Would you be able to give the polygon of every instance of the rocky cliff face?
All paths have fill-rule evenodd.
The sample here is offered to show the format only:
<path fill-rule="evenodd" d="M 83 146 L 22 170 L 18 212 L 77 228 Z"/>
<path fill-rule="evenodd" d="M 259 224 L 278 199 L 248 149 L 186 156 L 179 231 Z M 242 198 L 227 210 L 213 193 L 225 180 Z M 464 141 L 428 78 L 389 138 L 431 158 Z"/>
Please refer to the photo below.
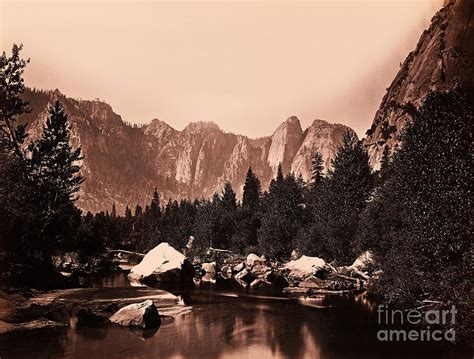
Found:
<path fill-rule="evenodd" d="M 304 132 L 297 117 L 290 117 L 278 127 L 271 136 L 255 139 L 222 131 L 216 124 L 204 122 L 191 123 L 181 131 L 176 130 L 164 122 L 157 119 L 152 120 L 148 125 L 140 127 L 128 125 L 105 102 L 69 99 L 58 91 L 39 92 L 30 90 L 25 93 L 25 98 L 30 101 L 33 112 L 24 116 L 23 120 L 30 123 L 29 127 L 33 138 L 39 134 L 49 104 L 57 98 L 62 102 L 68 114 L 72 128 L 74 145 L 81 145 L 84 153 L 83 172 L 85 179 L 78 204 L 84 210 L 97 211 L 110 209 L 115 201 L 119 212 L 127 205 L 147 204 L 154 187 L 158 188 L 163 200 L 184 198 L 207 198 L 217 191 L 221 191 L 225 182 L 229 180 L 240 197 L 248 167 L 252 167 L 265 189 L 281 162 L 285 173 L 292 171 L 308 180 L 311 175 L 311 158 L 316 150 L 322 152 L 327 169 L 345 130 L 352 130 L 345 126 L 317 120 Z"/>
<path fill-rule="evenodd" d="M 423 32 L 415 50 L 409 54 L 383 98 L 379 109 L 376 113 L 372 126 L 367 132 L 367 136 L 364 140 L 371 158 L 372 164 L 378 167 L 384 145 L 394 148 L 398 146 L 400 133 L 403 126 L 411 117 L 413 110 L 419 107 L 430 90 L 449 90 L 461 83 L 466 84 L 470 89 L 474 89 L 474 22 L 473 18 L 474 0 L 448 0 L 440 11 L 433 17 L 430 27 Z"/>

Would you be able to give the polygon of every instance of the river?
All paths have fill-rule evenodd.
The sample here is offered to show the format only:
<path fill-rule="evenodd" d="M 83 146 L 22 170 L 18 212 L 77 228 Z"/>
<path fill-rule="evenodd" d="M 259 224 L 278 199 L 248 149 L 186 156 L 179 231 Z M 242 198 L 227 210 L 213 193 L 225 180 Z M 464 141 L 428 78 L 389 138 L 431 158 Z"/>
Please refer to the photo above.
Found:
<path fill-rule="evenodd" d="M 313 359 L 392 358 L 472 358 L 466 350 L 449 343 L 427 342 L 409 343 L 405 342 L 391 343 L 377 341 L 376 333 L 379 328 L 375 306 L 367 300 L 365 294 L 328 297 L 323 297 L 318 300 L 291 300 L 277 293 L 265 293 L 231 289 L 220 289 L 218 285 L 173 294 L 181 294 L 186 305 L 192 306 L 193 310 L 170 321 L 165 321 L 158 330 L 139 333 L 111 324 L 80 326 L 73 318 L 69 318 L 70 328 L 57 332 L 42 332 L 31 335 L 12 334 L 0 337 L 0 358 L 87 358 L 204 358 L 208 359 L 229 358 L 263 359 L 268 358 L 309 358 Z M 95 283 L 96 287 L 120 287 L 129 286 L 125 273 L 121 272 L 102 277 Z"/>

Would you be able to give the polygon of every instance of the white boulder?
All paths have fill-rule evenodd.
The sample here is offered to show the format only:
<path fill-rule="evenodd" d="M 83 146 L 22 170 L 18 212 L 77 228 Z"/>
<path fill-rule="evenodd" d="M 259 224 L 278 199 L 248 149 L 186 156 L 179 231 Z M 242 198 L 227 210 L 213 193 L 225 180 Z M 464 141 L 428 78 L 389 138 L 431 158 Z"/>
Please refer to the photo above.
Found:
<path fill-rule="evenodd" d="M 304 255 L 297 260 L 293 260 L 285 264 L 284 268 L 290 270 L 289 277 L 296 280 L 302 280 L 315 274 L 326 267 L 326 261 L 318 257 L 309 257 Z"/>
<path fill-rule="evenodd" d="M 192 266 L 187 260 L 185 256 L 167 243 L 160 243 L 160 244 L 147 253 L 140 263 L 132 268 L 128 276 L 133 281 L 154 280 L 160 282 L 172 282 L 179 281 L 188 277 L 191 279 L 193 274 L 193 270 Z"/>

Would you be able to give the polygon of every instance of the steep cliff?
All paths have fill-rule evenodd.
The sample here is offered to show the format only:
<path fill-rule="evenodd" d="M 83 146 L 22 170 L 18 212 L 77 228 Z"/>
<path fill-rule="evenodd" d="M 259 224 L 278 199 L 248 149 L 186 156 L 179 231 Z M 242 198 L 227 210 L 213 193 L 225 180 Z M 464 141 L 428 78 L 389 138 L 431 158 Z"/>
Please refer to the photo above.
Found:
<path fill-rule="evenodd" d="M 78 204 L 84 210 L 97 211 L 110 209 L 115 201 L 118 210 L 122 211 L 126 205 L 147 204 L 154 187 L 158 188 L 163 200 L 184 198 L 210 198 L 215 191 L 221 191 L 225 182 L 229 181 L 240 197 L 248 167 L 252 167 L 265 189 L 281 162 L 285 173 L 291 171 L 302 174 L 305 179 L 310 179 L 312 154 L 317 150 L 322 152 L 327 169 L 341 140 L 343 132 L 349 127 L 317 120 L 303 132 L 299 119 L 293 116 L 282 123 L 271 136 L 255 139 L 222 131 L 216 124 L 208 122 L 191 123 L 180 132 L 159 119 L 152 120 L 149 124 L 141 127 L 128 125 L 105 102 L 71 99 L 57 91 L 42 92 L 28 90 L 24 97 L 31 102 L 33 112 L 24 116 L 23 120 L 30 123 L 29 127 L 33 138 L 39 134 L 49 104 L 57 98 L 63 103 L 71 123 L 74 145 L 81 145 L 84 153 L 83 172 L 85 179 Z"/>
<path fill-rule="evenodd" d="M 474 22 L 473 18 L 474 0 L 448 0 L 440 11 L 433 17 L 430 27 L 423 32 L 415 50 L 410 53 L 404 62 L 395 78 L 387 90 L 364 141 L 374 166 L 378 167 L 382 152 L 385 145 L 395 149 L 399 144 L 399 137 L 404 124 L 410 119 L 414 109 L 418 108 L 430 90 L 448 90 L 462 83 L 474 90 Z"/>
<path fill-rule="evenodd" d="M 330 169 L 331 161 L 336 153 L 338 145 L 342 142 L 342 137 L 346 131 L 354 131 L 345 125 L 337 124 L 331 124 L 323 120 L 315 120 L 303 135 L 303 141 L 292 161 L 291 168 L 291 172 L 302 174 L 304 179 L 308 181 L 311 177 L 311 168 L 312 158 L 315 152 L 319 151 L 323 157 L 325 170 Z"/>

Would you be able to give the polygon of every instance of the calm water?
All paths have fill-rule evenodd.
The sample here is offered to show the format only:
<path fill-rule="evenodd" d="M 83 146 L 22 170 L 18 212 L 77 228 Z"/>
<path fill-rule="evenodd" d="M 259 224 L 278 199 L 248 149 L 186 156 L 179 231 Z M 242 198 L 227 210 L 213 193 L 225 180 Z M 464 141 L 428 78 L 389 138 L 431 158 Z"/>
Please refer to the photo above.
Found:
<path fill-rule="evenodd" d="M 333 306 L 325 309 L 309 306 L 267 293 L 254 293 L 225 290 L 218 290 L 214 287 L 181 293 L 186 304 L 193 306 L 193 311 L 163 324 L 156 332 L 137 333 L 115 325 L 81 326 L 75 325 L 59 333 L 43 333 L 32 335 L 18 335 L 0 336 L 0 358 L 7 358 L 218 358 L 243 358 L 254 359 L 277 358 L 322 358 L 326 359 L 353 358 L 473 358 L 468 353 L 450 344 L 429 343 L 391 344 L 378 342 L 376 338 L 377 325 L 374 308 L 363 295 L 342 297 L 324 298 L 308 303 L 318 306 Z M 127 285 L 125 274 L 118 274 L 100 280 L 97 285 L 108 286 Z"/>

